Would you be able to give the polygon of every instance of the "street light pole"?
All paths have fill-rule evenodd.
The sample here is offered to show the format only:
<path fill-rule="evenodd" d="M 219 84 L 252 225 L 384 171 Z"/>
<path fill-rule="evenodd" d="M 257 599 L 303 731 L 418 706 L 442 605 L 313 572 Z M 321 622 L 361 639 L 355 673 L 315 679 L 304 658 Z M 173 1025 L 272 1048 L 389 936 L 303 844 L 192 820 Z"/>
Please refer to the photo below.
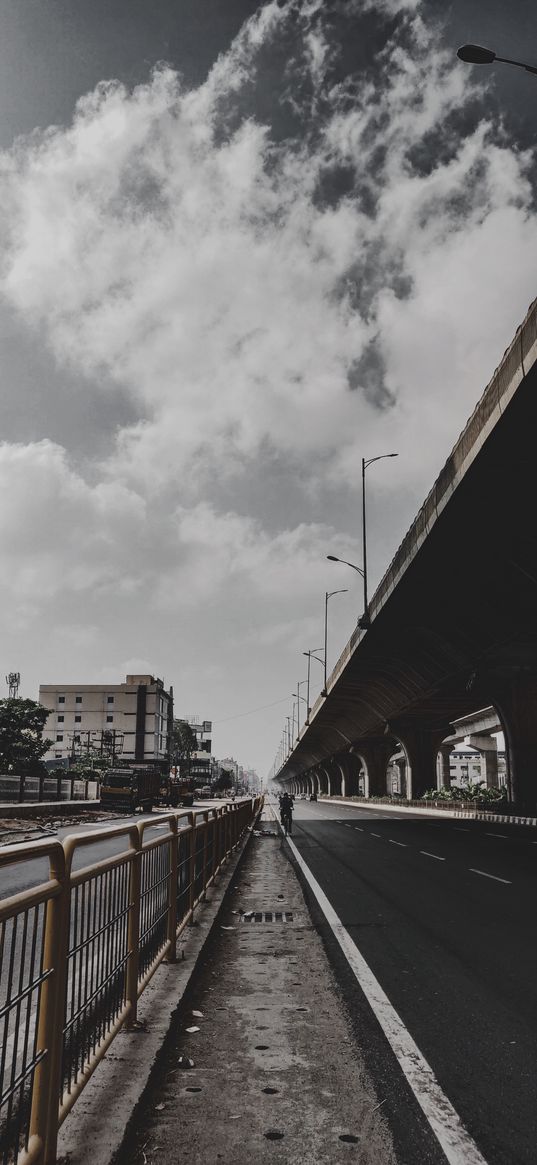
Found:
<path fill-rule="evenodd" d="M 367 556 L 366 513 L 366 471 L 373 463 L 383 459 L 397 457 L 398 453 L 392 453 L 368 459 L 362 458 L 362 549 L 363 567 L 362 571 L 363 579 L 364 605 L 364 613 L 358 624 L 363 629 L 369 628 L 370 624 L 368 601 Z"/>
<path fill-rule="evenodd" d="M 300 695 L 300 688 L 307 681 L 305 680 L 297 682 L 296 702 L 297 712 L 297 744 L 299 739 L 300 733 L 300 700 L 306 702 L 305 698 Z M 293 696 L 295 695 L 293 692 Z"/>
<path fill-rule="evenodd" d="M 307 714 L 305 723 L 309 726 L 309 717 L 311 709 L 310 706 L 310 666 L 311 658 L 316 658 L 322 667 L 323 662 L 315 653 L 322 650 L 322 648 L 317 649 L 312 649 L 303 653 L 308 659 L 307 682 Z"/>
<path fill-rule="evenodd" d="M 327 696 L 327 627 L 328 605 L 328 601 L 333 595 L 341 593 L 347 593 L 348 588 L 344 588 L 330 592 L 325 592 L 325 607 L 324 630 L 324 687 L 321 695 L 325 697 Z"/>

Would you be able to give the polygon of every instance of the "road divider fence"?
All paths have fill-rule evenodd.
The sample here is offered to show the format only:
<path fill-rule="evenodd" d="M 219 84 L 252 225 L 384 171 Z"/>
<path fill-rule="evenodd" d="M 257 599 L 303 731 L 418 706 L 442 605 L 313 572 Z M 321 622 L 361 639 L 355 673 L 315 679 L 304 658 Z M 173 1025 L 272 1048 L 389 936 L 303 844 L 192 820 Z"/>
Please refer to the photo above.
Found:
<path fill-rule="evenodd" d="M 40 860 L 49 866 L 44 881 L 0 901 L 0 1165 L 51 1165 L 55 1161 L 58 1130 L 122 1026 L 136 1026 L 138 1000 L 161 961 L 176 962 L 178 936 L 194 919 L 194 913 L 225 862 L 258 817 L 263 799 L 255 798 L 231 805 L 194 812 L 175 812 L 70 836 L 63 841 L 44 841 L 0 850 L 0 871 L 13 866 L 22 867 L 22 882 L 28 881 L 28 864 Z M 85 849 L 104 841 L 116 841 L 122 848 L 109 856 L 82 866 Z"/>

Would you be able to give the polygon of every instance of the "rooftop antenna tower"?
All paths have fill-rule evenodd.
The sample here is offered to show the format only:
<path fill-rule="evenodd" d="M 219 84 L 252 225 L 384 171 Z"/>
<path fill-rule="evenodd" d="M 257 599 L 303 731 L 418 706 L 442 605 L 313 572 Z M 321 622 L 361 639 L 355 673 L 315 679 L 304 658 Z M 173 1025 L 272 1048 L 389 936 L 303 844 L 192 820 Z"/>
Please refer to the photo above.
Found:
<path fill-rule="evenodd" d="M 11 699 L 17 698 L 20 684 L 20 673 L 11 672 L 5 677 L 7 685 L 8 685 L 9 697 Z"/>

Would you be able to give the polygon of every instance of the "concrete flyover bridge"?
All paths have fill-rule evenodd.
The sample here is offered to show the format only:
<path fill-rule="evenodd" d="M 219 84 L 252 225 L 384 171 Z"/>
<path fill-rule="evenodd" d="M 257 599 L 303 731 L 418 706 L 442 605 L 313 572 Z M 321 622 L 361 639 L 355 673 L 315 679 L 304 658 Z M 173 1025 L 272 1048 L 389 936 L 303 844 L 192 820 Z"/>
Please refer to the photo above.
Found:
<path fill-rule="evenodd" d="M 406 761 L 406 793 L 415 798 L 436 783 L 436 757 L 444 741 L 454 734 L 453 722 L 491 706 L 505 734 L 509 773 L 508 795 L 522 811 L 534 811 L 537 803 L 537 536 L 534 509 L 537 497 L 537 300 L 529 311 L 389 567 L 370 604 L 371 625 L 366 631 L 355 630 L 328 680 L 326 697 L 319 697 L 295 747 L 275 778 L 299 791 L 358 792 L 358 771 L 364 771 L 369 796 L 385 793 L 387 761 L 402 748 Z M 476 552 L 461 572 L 450 561 L 451 548 L 466 537 Z"/>

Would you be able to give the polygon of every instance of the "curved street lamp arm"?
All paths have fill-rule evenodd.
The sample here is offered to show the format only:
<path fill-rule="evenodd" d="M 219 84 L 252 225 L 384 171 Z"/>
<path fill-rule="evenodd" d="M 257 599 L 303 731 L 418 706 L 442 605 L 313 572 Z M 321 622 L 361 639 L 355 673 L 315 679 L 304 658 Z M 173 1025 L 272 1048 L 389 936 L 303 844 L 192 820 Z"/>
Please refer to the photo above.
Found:
<path fill-rule="evenodd" d="M 331 561 L 335 561 L 347 565 L 359 573 L 362 578 L 364 577 L 364 572 L 362 568 L 346 560 L 343 560 L 335 556 L 331 555 L 327 555 L 327 559 Z"/>

